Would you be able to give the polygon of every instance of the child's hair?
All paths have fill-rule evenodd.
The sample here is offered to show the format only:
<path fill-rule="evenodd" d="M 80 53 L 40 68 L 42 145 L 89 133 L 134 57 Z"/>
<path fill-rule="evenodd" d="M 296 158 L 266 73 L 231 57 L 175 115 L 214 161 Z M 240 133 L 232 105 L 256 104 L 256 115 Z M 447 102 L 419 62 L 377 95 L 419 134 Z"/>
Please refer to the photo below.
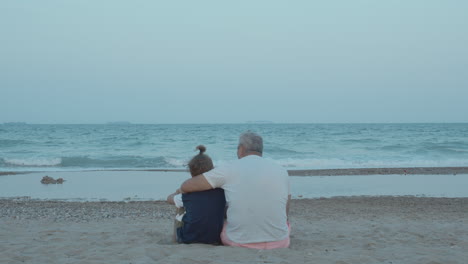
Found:
<path fill-rule="evenodd" d="M 206 147 L 202 145 L 200 145 L 195 148 L 200 151 L 199 154 L 193 157 L 188 164 L 189 169 L 192 176 L 193 177 L 209 171 L 214 168 L 213 163 L 210 157 L 203 153 L 206 151 Z"/>

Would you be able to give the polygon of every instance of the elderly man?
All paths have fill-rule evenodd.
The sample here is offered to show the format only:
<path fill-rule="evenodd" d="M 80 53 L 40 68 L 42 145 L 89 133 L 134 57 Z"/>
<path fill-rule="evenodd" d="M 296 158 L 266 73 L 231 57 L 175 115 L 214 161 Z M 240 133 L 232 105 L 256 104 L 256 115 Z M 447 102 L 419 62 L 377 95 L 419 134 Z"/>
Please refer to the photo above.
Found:
<path fill-rule="evenodd" d="M 220 187 L 224 189 L 228 207 L 227 218 L 221 235 L 221 239 L 224 245 L 263 249 L 281 248 L 290 247 L 288 215 L 290 196 L 290 190 L 288 173 L 284 168 L 272 162 L 262 158 L 263 148 L 263 140 L 258 134 L 251 132 L 245 132 L 240 136 L 237 154 L 239 159 L 224 166 L 215 168 L 210 171 L 189 179 L 182 184 L 181 191 L 186 193 L 207 190 Z"/>

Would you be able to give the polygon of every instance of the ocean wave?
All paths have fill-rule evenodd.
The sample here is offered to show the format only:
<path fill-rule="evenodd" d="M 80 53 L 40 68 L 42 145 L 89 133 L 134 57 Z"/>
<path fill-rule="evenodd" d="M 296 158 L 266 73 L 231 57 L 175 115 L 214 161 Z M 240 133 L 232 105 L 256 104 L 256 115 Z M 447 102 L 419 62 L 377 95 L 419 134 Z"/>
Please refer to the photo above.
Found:
<path fill-rule="evenodd" d="M 444 141 L 442 142 L 425 142 L 421 143 L 421 145 L 422 147 L 430 150 L 432 149 L 436 150 L 440 148 L 461 148 L 468 149 L 468 142 L 458 141 Z"/>
<path fill-rule="evenodd" d="M 386 145 L 381 147 L 380 149 L 386 151 L 400 151 L 408 149 L 408 147 L 407 145 L 399 144 L 396 144 L 392 145 Z"/>
<path fill-rule="evenodd" d="M 166 161 L 166 157 L 154 157 L 154 158 L 134 156 L 120 156 L 105 158 L 92 158 L 84 156 L 85 157 L 63 157 L 60 166 L 63 167 L 73 167 L 96 168 L 170 168 L 177 167 Z"/>
<path fill-rule="evenodd" d="M 440 148 L 435 148 L 435 152 L 436 151 L 442 154 L 457 154 L 455 155 L 462 154 L 468 154 L 468 150 L 463 149 L 459 149 L 443 147 L 438 147 Z"/>
<path fill-rule="evenodd" d="M 363 138 L 361 139 L 344 139 L 340 140 L 340 142 L 345 143 L 377 143 L 381 142 L 381 140 L 374 138 Z"/>
<path fill-rule="evenodd" d="M 164 161 L 168 164 L 174 167 L 186 167 L 189 161 L 185 160 L 178 159 L 174 158 L 164 158 Z"/>
<path fill-rule="evenodd" d="M 61 164 L 61 158 L 38 158 L 16 159 L 12 159 L 4 158 L 3 160 L 2 158 L 0 164 L 3 163 L 3 165 L 17 167 L 48 167 L 57 166 Z"/>
<path fill-rule="evenodd" d="M 415 159 L 391 160 L 347 160 L 331 158 L 332 159 L 282 159 L 272 160 L 276 163 L 284 167 L 292 169 L 326 169 L 359 168 L 378 168 L 411 167 L 449 167 L 468 166 L 468 158 L 464 159 L 427 160 Z"/>
<path fill-rule="evenodd" d="M 24 140 L 16 140 L 4 139 L 0 139 L 0 148 L 6 147 L 10 147 L 26 145 L 31 144 L 32 142 Z"/>
<path fill-rule="evenodd" d="M 311 151 L 307 152 L 303 152 L 289 149 L 275 146 L 271 146 L 273 147 L 266 147 L 264 151 L 265 153 L 278 154 L 284 155 L 305 154 L 314 154 L 316 153 Z"/>
<path fill-rule="evenodd" d="M 450 141 L 444 141 L 437 145 L 448 147 L 453 147 L 457 148 L 460 147 L 464 148 L 468 148 L 468 142 L 464 141 L 454 140 Z"/>
<path fill-rule="evenodd" d="M 65 169 L 129 169 L 133 168 L 138 169 L 146 168 L 159 169 L 185 169 L 189 160 L 170 157 L 155 157 L 151 158 L 147 157 L 127 156 L 111 157 L 103 159 L 76 156 L 74 157 L 50 158 L 30 158 L 24 159 L 0 158 L 0 169 L 16 169 L 53 168 L 61 170 Z M 393 159 L 367 160 L 348 160 L 336 158 L 322 159 L 317 158 L 301 159 L 292 158 L 280 159 L 275 159 L 268 157 L 268 159 L 288 169 L 333 169 L 356 168 L 382 168 L 405 167 L 451 167 L 468 166 L 468 158 L 458 158 L 439 160 L 441 159 L 405 159 L 397 160 Z M 214 166 L 222 166 L 232 161 L 227 160 L 214 160 Z"/>
<path fill-rule="evenodd" d="M 437 154 L 437 155 L 441 155 L 455 157 L 467 157 L 468 159 L 468 148 L 465 149 L 461 148 L 452 147 L 440 146 L 433 146 L 429 147 L 425 147 L 421 148 L 409 149 L 404 152 L 405 154 L 414 155 L 422 155 L 427 156 Z"/>
<path fill-rule="evenodd" d="M 0 158 L 0 167 L 13 168 L 23 167 L 24 168 L 46 167 L 65 168 L 183 168 L 187 162 L 173 158 L 161 157 L 147 158 L 149 157 L 127 156 L 121 156 L 105 158 L 94 158 L 83 156 L 75 156 L 73 157 L 47 158 Z"/>
<path fill-rule="evenodd" d="M 9 127 L 0 133 L 0 169 L 23 170 L 36 170 L 39 166 L 42 170 L 109 169 L 139 169 L 153 168 L 158 169 L 185 168 L 188 161 L 195 153 L 192 148 L 201 143 L 207 145 L 209 154 L 216 165 L 222 165 L 230 159 L 236 159 L 237 134 L 253 127 L 249 125 L 141 125 L 117 126 L 97 125 L 30 125 Z M 375 124 L 369 125 L 345 124 L 315 125 L 266 125 L 255 128 L 265 137 L 265 157 L 270 158 L 285 167 L 301 169 L 374 167 L 423 166 L 468 166 L 468 140 L 466 136 L 468 124 L 446 125 L 433 124 L 417 125 L 400 124 L 388 125 Z"/>

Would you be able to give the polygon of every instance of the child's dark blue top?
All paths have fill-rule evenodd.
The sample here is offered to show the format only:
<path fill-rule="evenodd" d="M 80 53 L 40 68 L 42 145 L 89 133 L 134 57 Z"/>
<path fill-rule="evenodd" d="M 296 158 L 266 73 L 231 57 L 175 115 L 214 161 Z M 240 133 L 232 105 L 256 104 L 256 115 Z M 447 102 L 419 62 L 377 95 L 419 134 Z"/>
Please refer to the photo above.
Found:
<path fill-rule="evenodd" d="M 226 201 L 225 202 L 224 190 L 218 188 L 212 190 L 183 194 L 182 199 L 185 210 L 185 214 L 182 220 L 184 226 L 177 228 L 177 239 L 179 243 L 196 243 L 217 244 L 221 244 L 220 235 L 224 222 L 224 216 Z"/>

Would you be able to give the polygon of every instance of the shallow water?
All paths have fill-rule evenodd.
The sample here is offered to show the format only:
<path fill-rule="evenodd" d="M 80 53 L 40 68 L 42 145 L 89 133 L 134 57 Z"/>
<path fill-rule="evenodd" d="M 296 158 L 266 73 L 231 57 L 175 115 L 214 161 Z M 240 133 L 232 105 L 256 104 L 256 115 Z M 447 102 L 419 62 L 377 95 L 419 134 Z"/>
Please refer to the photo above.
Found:
<path fill-rule="evenodd" d="M 182 182 L 190 177 L 187 172 L 156 172 L 134 171 L 89 171 L 85 172 L 62 172 L 36 173 L 0 176 L 0 198 L 25 197 L 36 199 L 76 201 L 129 201 L 152 200 L 165 200 L 167 196 L 176 190 Z M 344 196 L 406 196 L 404 195 L 435 197 L 468 197 L 468 175 L 377 175 L 355 176 L 320 176 L 304 177 L 290 176 L 292 198 L 296 199 Z M 44 185 L 39 182 L 46 175 L 55 178 L 63 178 L 67 180 L 62 184 L 54 184 Z"/>

